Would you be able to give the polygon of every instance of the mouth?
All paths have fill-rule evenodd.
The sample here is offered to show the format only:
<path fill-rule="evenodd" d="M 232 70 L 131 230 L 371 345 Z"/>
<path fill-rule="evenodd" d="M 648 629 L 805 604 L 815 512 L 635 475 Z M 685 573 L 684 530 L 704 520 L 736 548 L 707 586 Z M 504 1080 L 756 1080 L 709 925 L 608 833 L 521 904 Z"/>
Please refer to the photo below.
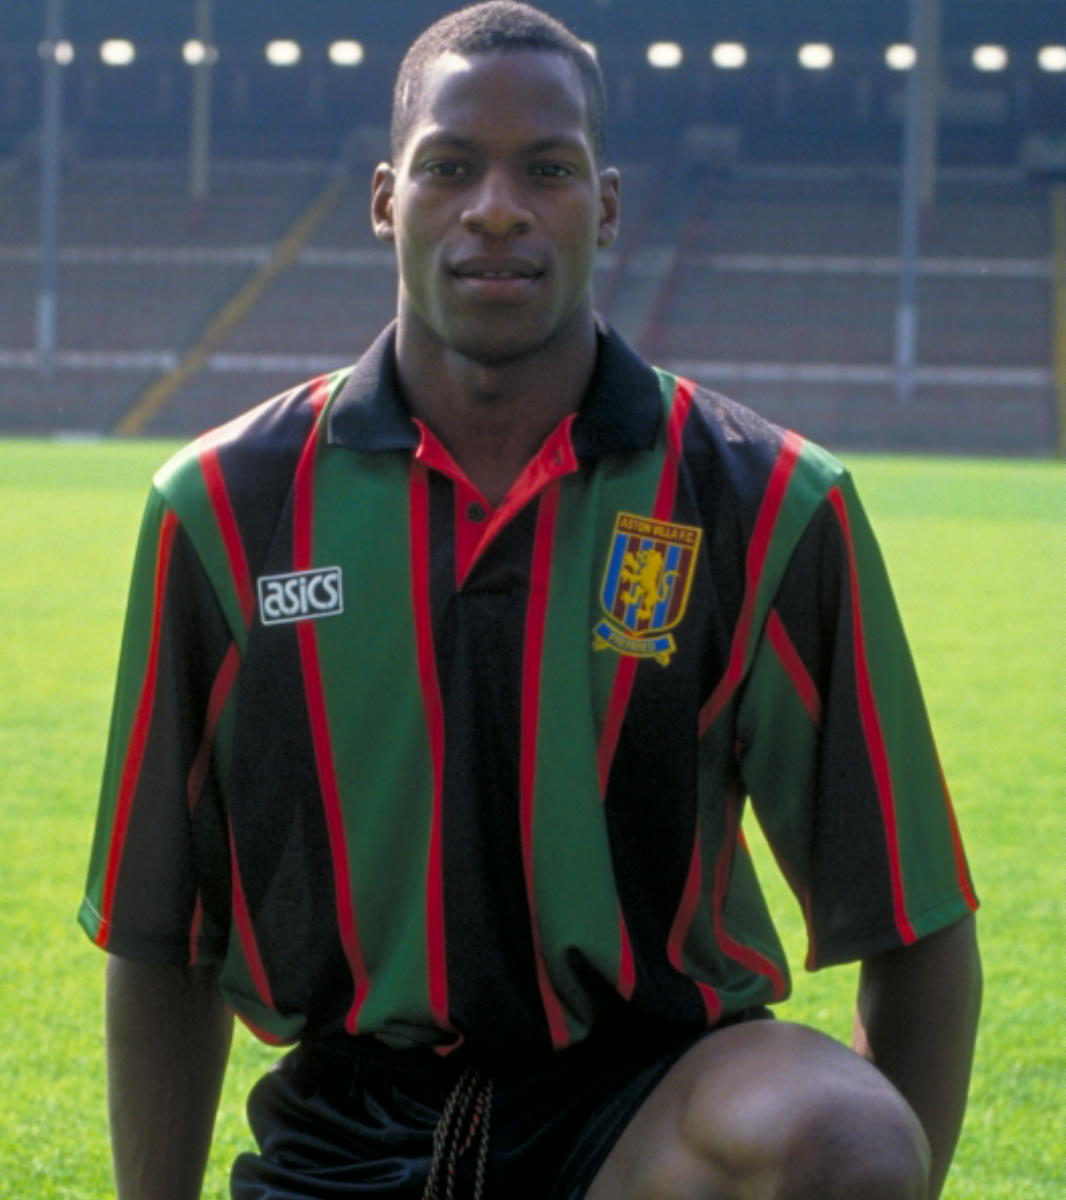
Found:
<path fill-rule="evenodd" d="M 521 290 L 532 285 L 545 274 L 538 265 L 530 260 L 517 258 L 501 258 L 482 256 L 458 261 L 451 266 L 451 274 L 461 284 L 476 290 L 507 293 Z"/>
<path fill-rule="evenodd" d="M 459 271 L 455 273 L 460 278 L 495 280 L 505 279 L 523 279 L 534 278 L 534 275 L 519 272 L 503 271 Z"/>

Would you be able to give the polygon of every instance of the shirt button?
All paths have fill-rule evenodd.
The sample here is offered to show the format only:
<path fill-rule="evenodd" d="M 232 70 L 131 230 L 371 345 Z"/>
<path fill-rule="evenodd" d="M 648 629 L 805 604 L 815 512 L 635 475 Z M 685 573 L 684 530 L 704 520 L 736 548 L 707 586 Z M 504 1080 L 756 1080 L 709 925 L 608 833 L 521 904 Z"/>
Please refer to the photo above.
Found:
<path fill-rule="evenodd" d="M 467 518 L 472 522 L 482 522 L 487 515 L 484 507 L 481 503 L 474 501 L 467 506 L 466 513 Z"/>

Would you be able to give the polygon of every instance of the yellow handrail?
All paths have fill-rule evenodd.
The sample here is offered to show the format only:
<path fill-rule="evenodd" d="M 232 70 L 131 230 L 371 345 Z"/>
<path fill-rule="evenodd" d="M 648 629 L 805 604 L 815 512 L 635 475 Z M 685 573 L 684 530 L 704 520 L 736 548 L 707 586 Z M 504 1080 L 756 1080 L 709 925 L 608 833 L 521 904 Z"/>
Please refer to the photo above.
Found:
<path fill-rule="evenodd" d="M 293 224 L 276 247 L 269 261 L 244 283 L 217 313 L 204 331 L 175 367 L 151 384 L 114 426 L 113 431 L 118 436 L 138 436 L 169 401 L 205 364 L 209 355 L 228 331 L 245 317 L 272 281 L 293 264 L 318 227 L 334 206 L 348 185 L 348 177 L 342 176 L 334 180 Z"/>

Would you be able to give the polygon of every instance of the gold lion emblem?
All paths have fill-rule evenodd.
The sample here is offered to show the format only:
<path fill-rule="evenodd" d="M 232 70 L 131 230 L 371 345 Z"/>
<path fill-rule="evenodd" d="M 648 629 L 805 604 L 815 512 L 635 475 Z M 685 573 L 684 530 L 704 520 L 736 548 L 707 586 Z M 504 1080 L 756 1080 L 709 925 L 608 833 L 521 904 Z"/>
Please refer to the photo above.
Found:
<path fill-rule="evenodd" d="M 620 582 L 631 585 L 620 595 L 626 605 L 638 605 L 637 620 L 646 620 L 650 618 L 657 606 L 666 600 L 678 571 L 664 571 L 665 559 L 664 554 L 656 548 L 648 548 L 626 553 L 620 574 Z"/>
<path fill-rule="evenodd" d="M 607 555 L 600 595 L 604 616 L 594 625 L 592 643 L 596 652 L 611 648 L 621 655 L 653 659 L 666 667 L 677 647 L 671 632 L 684 617 L 702 536 L 701 528 L 618 511 Z"/>

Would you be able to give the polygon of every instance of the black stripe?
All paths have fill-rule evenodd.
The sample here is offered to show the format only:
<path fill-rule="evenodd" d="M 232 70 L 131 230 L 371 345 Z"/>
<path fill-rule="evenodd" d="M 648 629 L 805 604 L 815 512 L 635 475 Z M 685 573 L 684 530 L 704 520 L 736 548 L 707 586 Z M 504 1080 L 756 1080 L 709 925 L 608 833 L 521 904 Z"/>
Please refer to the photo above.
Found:
<path fill-rule="evenodd" d="M 445 724 L 443 854 L 449 1008 L 458 1029 L 477 1032 L 471 1050 L 487 1057 L 513 1054 L 516 1044 L 526 1049 L 551 1048 L 539 1001 L 523 875 L 519 815 L 519 743 L 523 636 L 537 503 L 530 504 L 503 531 L 470 572 L 461 591 L 455 591 L 453 486 L 446 478 L 430 472 L 430 516 L 432 618 Z"/>
<path fill-rule="evenodd" d="M 820 761 L 833 764 L 818 779 L 810 864 L 802 864 L 809 871 L 819 964 L 851 960 L 856 939 L 868 939 L 870 930 L 895 928 L 890 868 L 877 789 L 860 714 L 855 671 L 851 587 L 846 544 L 835 514 L 826 500 L 813 518 L 795 550 L 776 599 L 777 612 L 824 701 Z"/>
<path fill-rule="evenodd" d="M 199 871 L 204 873 L 210 927 L 205 932 L 220 950 L 228 923 L 228 861 L 222 856 L 209 856 L 210 842 L 196 850 L 183 788 L 198 750 L 205 721 L 207 697 L 230 643 L 230 632 L 211 585 L 183 527 L 175 532 L 164 594 L 158 654 L 158 676 L 147 739 L 123 848 L 113 909 L 114 931 L 108 947 L 118 953 L 185 962 Z M 218 824 L 211 779 L 196 811 L 196 830 L 201 836 Z M 159 804 L 160 780 L 176 793 L 170 802 Z"/>

